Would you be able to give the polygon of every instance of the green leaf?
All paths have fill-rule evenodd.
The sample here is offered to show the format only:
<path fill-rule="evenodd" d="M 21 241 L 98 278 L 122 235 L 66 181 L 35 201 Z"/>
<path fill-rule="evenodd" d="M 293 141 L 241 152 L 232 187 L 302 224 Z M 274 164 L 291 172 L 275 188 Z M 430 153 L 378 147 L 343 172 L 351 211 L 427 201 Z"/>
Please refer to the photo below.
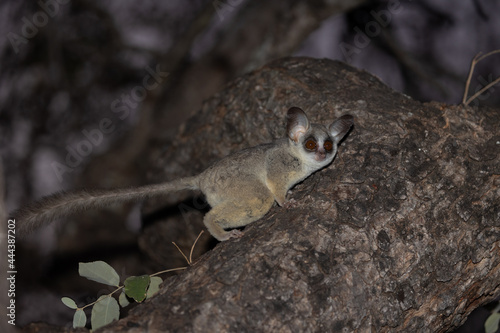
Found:
<path fill-rule="evenodd" d="M 75 301 L 68 297 L 62 297 L 61 300 L 63 304 L 72 309 L 76 309 L 78 308 L 76 303 L 75 302 Z"/>
<path fill-rule="evenodd" d="M 86 314 L 84 313 L 83 309 L 77 309 L 75 312 L 73 319 L 73 328 L 76 328 L 85 327 L 87 320 Z"/>
<path fill-rule="evenodd" d="M 96 262 L 84 263 L 79 263 L 79 272 L 80 276 L 84 277 L 90 280 L 109 285 L 114 286 L 119 286 L 119 277 L 116 271 L 108 264 L 102 261 L 94 261 Z"/>
<path fill-rule="evenodd" d="M 484 324 L 485 330 L 486 333 L 494 333 L 498 330 L 500 321 L 500 313 L 492 313 L 487 319 Z"/>
<path fill-rule="evenodd" d="M 100 297 L 93 307 L 91 313 L 91 322 L 92 330 L 96 330 L 110 323 L 114 320 L 119 320 L 119 306 L 115 298 L 114 298 L 109 295 L 105 295 Z"/>
<path fill-rule="evenodd" d="M 124 290 L 127 296 L 134 299 L 137 302 L 142 302 L 146 298 L 146 294 L 150 281 L 150 275 L 144 275 L 142 276 L 132 276 L 128 278 L 124 281 Z"/>
<path fill-rule="evenodd" d="M 129 300 L 128 300 L 126 295 L 125 292 L 122 292 L 119 297 L 119 303 L 121 307 L 125 307 L 129 305 L 130 304 Z"/>
<path fill-rule="evenodd" d="M 146 298 L 149 298 L 159 291 L 160 287 L 160 285 L 163 281 L 160 277 L 154 276 L 155 277 L 151 277 L 151 279 L 147 292 Z"/>

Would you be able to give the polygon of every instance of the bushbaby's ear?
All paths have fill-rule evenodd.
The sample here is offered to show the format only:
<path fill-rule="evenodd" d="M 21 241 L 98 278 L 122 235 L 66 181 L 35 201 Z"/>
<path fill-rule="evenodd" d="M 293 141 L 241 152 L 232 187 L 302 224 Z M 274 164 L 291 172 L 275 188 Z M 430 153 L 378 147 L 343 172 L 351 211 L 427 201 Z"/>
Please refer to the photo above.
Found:
<path fill-rule="evenodd" d="M 352 116 L 348 115 L 343 115 L 332 123 L 329 128 L 329 131 L 331 136 L 336 143 L 338 143 L 345 135 L 349 130 L 353 124 L 354 123 L 353 118 Z"/>
<path fill-rule="evenodd" d="M 298 143 L 300 138 L 309 130 L 310 126 L 309 120 L 308 120 L 307 116 L 303 110 L 297 107 L 293 107 L 288 110 L 286 118 L 287 120 L 287 134 L 290 139 L 296 143 Z"/>

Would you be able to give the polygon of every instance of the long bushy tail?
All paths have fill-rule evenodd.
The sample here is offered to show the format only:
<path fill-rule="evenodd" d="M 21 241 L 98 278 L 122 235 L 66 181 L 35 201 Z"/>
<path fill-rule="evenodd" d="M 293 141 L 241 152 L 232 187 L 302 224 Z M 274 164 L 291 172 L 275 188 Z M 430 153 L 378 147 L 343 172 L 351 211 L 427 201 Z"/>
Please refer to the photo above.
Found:
<path fill-rule="evenodd" d="M 51 195 L 45 197 L 20 209 L 13 214 L 16 221 L 16 233 L 22 238 L 34 230 L 49 224 L 54 220 L 67 216 L 76 214 L 87 210 L 100 208 L 119 203 L 142 201 L 149 198 L 162 196 L 174 192 L 185 189 L 198 189 L 197 177 L 188 177 L 181 179 L 164 183 L 148 185 L 140 187 L 111 190 L 85 190 L 65 192 L 61 192 Z"/>

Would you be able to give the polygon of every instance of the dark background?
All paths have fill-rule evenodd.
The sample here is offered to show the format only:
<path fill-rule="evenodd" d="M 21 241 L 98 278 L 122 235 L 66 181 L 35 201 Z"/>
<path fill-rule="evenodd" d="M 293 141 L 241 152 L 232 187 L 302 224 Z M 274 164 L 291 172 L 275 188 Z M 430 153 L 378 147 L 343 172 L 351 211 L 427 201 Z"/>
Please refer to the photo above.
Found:
<path fill-rule="evenodd" d="M 180 0 L 158 1 L 96 1 L 92 0 L 4 1 L 0 5 L 0 146 L 5 180 L 7 212 L 24 203 L 54 192 L 75 187 L 120 187 L 137 185 L 152 181 L 141 155 L 150 142 L 168 137 L 180 124 L 202 107 L 202 102 L 222 89 L 227 82 L 276 58 L 290 55 L 338 59 L 377 75 L 389 86 L 423 102 L 433 100 L 453 104 L 461 104 L 471 60 L 479 51 L 484 53 L 500 48 L 500 2 L 492 0 L 384 1 L 338 1 L 339 7 L 329 6 L 320 1 L 193 1 Z M 53 255 L 61 251 L 58 227 L 50 227 L 18 246 L 30 257 L 25 262 L 38 263 L 32 277 L 21 277 L 31 297 L 19 298 L 23 310 L 18 319 L 20 325 L 39 319 L 65 326 L 69 318 L 39 304 L 56 304 L 60 296 L 46 280 L 39 285 L 38 275 L 54 274 Z M 500 54 L 495 54 L 479 63 L 472 77 L 469 96 L 500 76 Z M 65 164 L 69 154 L 80 146 L 104 119 L 110 119 L 113 130 L 102 135 L 72 167 L 58 174 L 56 166 Z M 498 106 L 500 102 L 499 87 L 495 86 L 470 104 Z M 132 235 L 141 228 L 137 211 L 128 220 L 127 229 Z M 488 312 L 478 309 L 480 326 Z M 100 259 L 99 252 L 92 255 L 86 254 L 86 258 Z M 138 250 L 132 246 L 121 252 L 128 253 Z M 482 332 L 466 328 L 461 332 Z M 73 272 L 77 267 L 66 263 Z"/>

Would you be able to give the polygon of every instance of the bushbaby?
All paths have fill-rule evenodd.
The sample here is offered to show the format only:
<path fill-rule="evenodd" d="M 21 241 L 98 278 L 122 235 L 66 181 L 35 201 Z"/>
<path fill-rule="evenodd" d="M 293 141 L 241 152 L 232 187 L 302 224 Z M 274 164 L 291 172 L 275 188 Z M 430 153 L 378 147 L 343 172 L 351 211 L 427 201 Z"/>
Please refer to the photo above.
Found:
<path fill-rule="evenodd" d="M 212 209 L 204 216 L 204 223 L 208 230 L 217 240 L 222 241 L 235 237 L 241 237 L 242 232 L 235 228 L 244 226 L 261 218 L 269 211 L 275 200 L 281 207 L 285 204 L 287 191 L 313 173 L 327 166 L 332 162 L 337 151 L 337 145 L 353 125 L 353 116 L 343 115 L 327 127 L 319 124 L 311 124 L 305 112 L 296 106 L 287 111 L 287 137 L 273 142 L 245 149 L 223 158 L 198 175 L 163 183 L 125 189 L 61 192 L 45 197 L 19 210 L 14 214 L 18 223 L 18 232 L 22 235 L 41 226 L 51 223 L 53 220 L 90 209 L 94 209 L 122 202 L 138 201 L 185 189 L 201 189 Z"/>

